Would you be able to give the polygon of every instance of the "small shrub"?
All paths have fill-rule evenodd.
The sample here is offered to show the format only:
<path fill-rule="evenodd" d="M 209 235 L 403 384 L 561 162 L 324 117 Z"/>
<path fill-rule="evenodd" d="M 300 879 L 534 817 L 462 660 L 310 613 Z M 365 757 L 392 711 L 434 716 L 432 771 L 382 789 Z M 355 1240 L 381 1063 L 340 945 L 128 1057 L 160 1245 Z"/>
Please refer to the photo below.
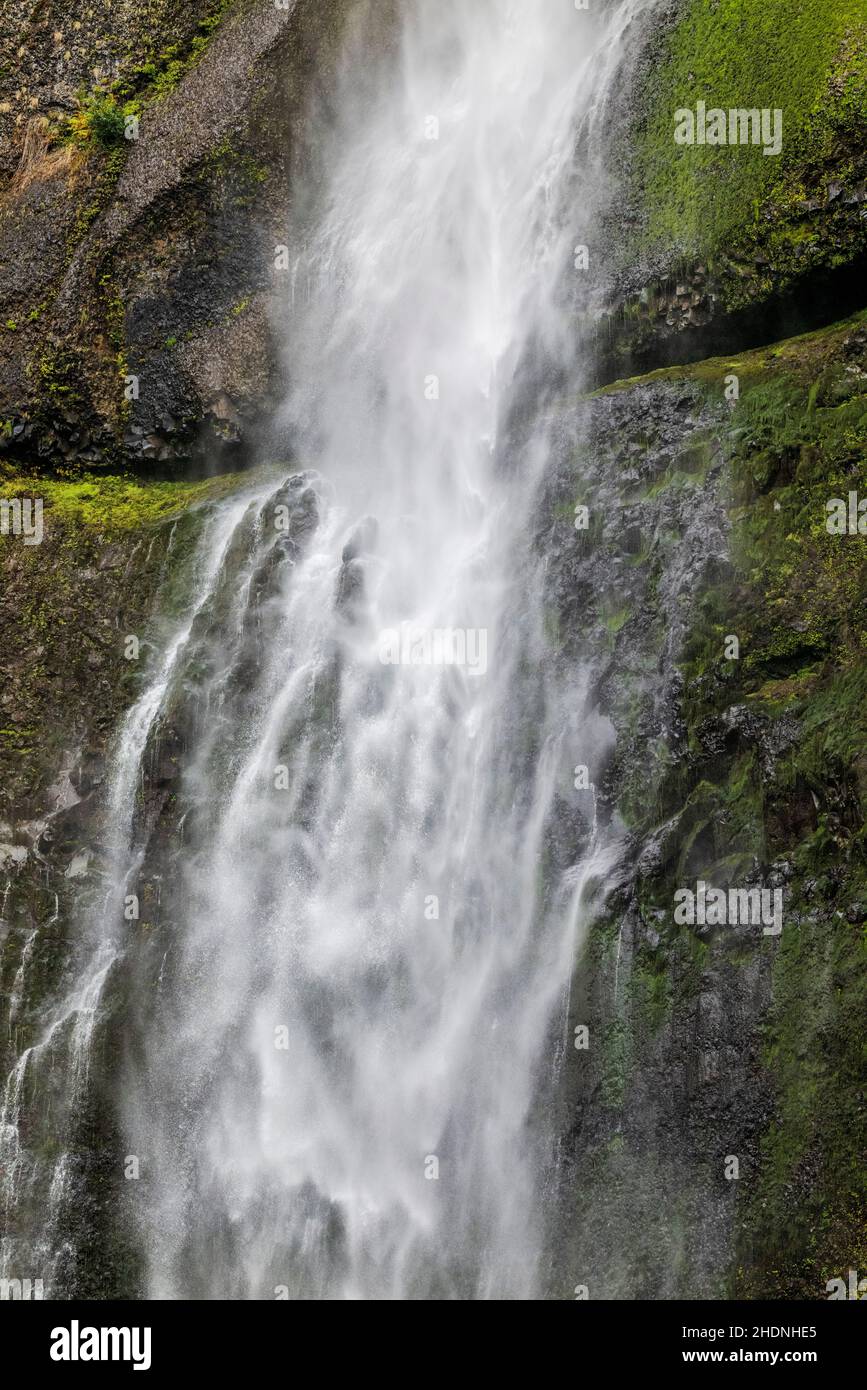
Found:
<path fill-rule="evenodd" d="M 80 144 L 88 143 L 92 140 L 104 148 L 110 149 L 123 144 L 125 136 L 125 116 L 123 108 L 110 96 L 94 96 L 83 101 L 79 110 L 71 117 L 70 128 L 73 139 Z"/>

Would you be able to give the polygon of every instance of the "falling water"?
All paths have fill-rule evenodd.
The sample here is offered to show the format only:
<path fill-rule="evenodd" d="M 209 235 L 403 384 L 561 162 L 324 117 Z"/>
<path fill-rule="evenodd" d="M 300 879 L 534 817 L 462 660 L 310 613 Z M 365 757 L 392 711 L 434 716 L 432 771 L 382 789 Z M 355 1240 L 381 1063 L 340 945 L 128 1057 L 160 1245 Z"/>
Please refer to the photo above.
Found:
<path fill-rule="evenodd" d="M 570 312 L 577 207 L 583 227 L 600 194 L 604 105 L 628 25 L 650 0 L 617 0 L 584 12 L 564 0 L 407 0 L 395 40 L 371 55 L 366 10 L 350 28 L 335 91 L 309 121 L 317 146 L 299 195 L 286 309 L 287 397 L 279 417 L 304 470 L 219 510 L 201 545 L 200 589 L 119 737 L 111 812 L 116 831 L 114 887 L 87 987 L 99 991 L 102 965 L 138 930 L 130 1047 L 120 1088 L 129 1152 L 140 1160 L 143 1182 L 129 1185 L 154 1297 L 527 1299 L 546 1295 L 546 1208 L 554 1151 L 545 1101 L 563 1045 L 564 1009 L 590 881 L 604 872 L 616 850 L 597 835 L 591 797 L 581 852 L 563 866 L 552 848 L 560 808 L 573 803 L 576 747 L 588 748 L 588 674 L 555 661 L 545 629 L 544 558 L 532 547 L 534 496 L 548 456 L 541 424 L 510 445 L 513 421 L 534 419 L 545 374 L 580 383 L 581 349 Z M 156 814 L 138 792 L 173 739 L 184 749 L 176 797 Z M 120 922 L 125 894 L 149 892 L 161 884 L 157 928 Z M 456 661 L 418 660 L 434 633 L 457 633 Z"/>
<path fill-rule="evenodd" d="M 107 983 L 123 952 L 123 906 L 127 887 L 141 858 L 129 852 L 136 788 L 147 740 L 198 613 L 212 589 L 226 545 L 247 505 L 241 498 L 211 519 L 198 559 L 190 604 L 180 625 L 170 637 L 150 681 L 125 718 L 115 740 L 105 810 L 106 886 L 93 904 L 82 894 L 72 989 L 46 1008 L 35 1038 L 20 1050 L 0 1098 L 0 1202 L 5 1230 L 15 1229 L 22 1206 L 32 1204 L 38 1213 L 32 1239 L 5 1235 L 0 1242 L 0 1277 L 20 1277 L 20 1269 L 35 1270 L 51 1291 L 74 1254 L 60 1233 L 68 1205 L 77 1199 L 70 1149 L 79 1111 L 86 1096 L 95 1030 L 104 1005 Z M 9 1035 L 15 1036 L 20 1004 L 29 984 L 37 938 L 48 937 L 59 916 L 59 899 L 55 893 L 53 913 L 28 934 L 10 993 L 8 1015 Z M 44 1125 L 50 1137 L 43 1147 L 50 1158 L 33 1151 L 35 1133 Z M 31 1129 L 30 1144 L 21 1141 L 24 1123 Z"/>

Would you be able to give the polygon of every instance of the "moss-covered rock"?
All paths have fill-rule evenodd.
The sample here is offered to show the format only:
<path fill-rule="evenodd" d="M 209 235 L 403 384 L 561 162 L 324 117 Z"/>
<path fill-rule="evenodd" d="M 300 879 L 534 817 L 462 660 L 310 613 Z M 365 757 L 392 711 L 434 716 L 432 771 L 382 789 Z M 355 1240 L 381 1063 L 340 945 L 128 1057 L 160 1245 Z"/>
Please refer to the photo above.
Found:
<path fill-rule="evenodd" d="M 655 19 L 637 66 L 628 117 L 618 135 L 616 163 L 624 179 L 614 212 L 619 230 L 612 273 L 619 288 L 608 372 L 635 364 L 702 357 L 727 342 L 749 345 L 793 332 L 812 316 L 823 323 L 856 306 L 867 244 L 867 19 L 862 0 L 833 0 L 794 6 L 784 0 L 678 0 Z M 781 112 L 782 142 L 780 152 L 766 156 L 763 142 L 746 144 L 675 143 L 677 111 L 725 111 L 728 140 L 730 111 Z"/>
<path fill-rule="evenodd" d="M 132 1237 L 115 1092 L 116 1066 L 125 1044 L 130 989 L 121 953 L 113 962 L 107 949 L 98 1010 L 91 1018 L 70 991 L 94 947 L 92 925 L 104 913 L 106 873 L 113 833 L 110 790 L 112 741 L 126 712 L 164 650 L 167 627 L 189 610 L 200 532 L 218 501 L 271 475 L 268 470 L 197 483 L 143 482 L 129 476 L 92 476 L 69 481 L 0 475 L 0 506 L 27 497 L 41 502 L 41 539 L 32 545 L 5 523 L 0 538 L 0 624 L 4 636 L 0 660 L 0 1071 L 4 1077 L 0 1200 L 3 1206 L 4 1257 L 16 1268 L 39 1270 L 49 1296 L 130 1297 L 140 1294 L 138 1249 Z M 51 1262 L 34 1235 L 45 1223 L 49 1193 L 56 1188 L 63 1159 L 63 1224 Z M 93 1029 L 88 1044 L 87 1085 L 76 1085 L 75 1046 L 80 1029 Z M 16 1183 L 16 1202 L 9 1208 L 7 1184 Z M 45 1028 L 49 1001 L 56 1009 L 52 1027 Z M 150 896 L 142 889 L 143 916 L 151 910 Z"/>
<path fill-rule="evenodd" d="M 0 503 L 29 497 L 42 504 L 42 543 L 28 546 L 19 534 L 0 536 L 0 566 L 3 576 L 0 611 L 4 640 L 0 661 L 0 821 L 34 822 L 34 831 L 52 808 L 51 789 L 61 801 L 70 783 L 77 798 L 97 787 L 103 745 L 134 690 L 142 665 L 147 663 L 147 633 L 153 600 L 171 555 L 171 568 L 182 570 L 182 559 L 197 533 L 202 508 L 256 475 L 223 475 L 211 481 L 144 483 L 132 477 L 98 475 L 70 481 L 0 473 Z M 140 662 L 129 661 L 124 648 L 127 635 L 138 635 L 144 645 Z"/>
<path fill-rule="evenodd" d="M 864 1265 L 865 1185 L 856 1150 L 864 1125 L 863 1019 L 867 976 L 867 777 L 867 534 L 829 534 L 827 502 L 867 492 L 867 320 L 863 314 L 843 324 L 766 349 L 653 373 L 600 391 L 571 419 L 581 447 L 566 462 L 545 511 L 569 489 L 604 515 L 583 540 L 568 539 L 565 506 L 562 532 L 542 531 L 556 555 L 551 578 L 562 642 L 580 641 L 615 592 L 635 616 L 616 630 L 608 663 L 598 674 L 599 710 L 617 730 L 614 752 L 599 772 L 596 801 L 600 818 L 627 829 L 627 864 L 599 902 L 574 988 L 570 1019 L 590 1028 L 590 1048 L 565 1060 L 565 1219 L 559 1256 L 562 1281 L 589 1280 L 594 1296 L 824 1298 L 826 1280 Z M 674 922 L 674 893 L 702 880 L 716 887 L 761 887 L 783 891 L 784 923 L 781 937 L 765 937 L 760 927 L 691 928 Z M 724 1164 L 737 1157 L 740 1177 L 728 1181 Z"/>

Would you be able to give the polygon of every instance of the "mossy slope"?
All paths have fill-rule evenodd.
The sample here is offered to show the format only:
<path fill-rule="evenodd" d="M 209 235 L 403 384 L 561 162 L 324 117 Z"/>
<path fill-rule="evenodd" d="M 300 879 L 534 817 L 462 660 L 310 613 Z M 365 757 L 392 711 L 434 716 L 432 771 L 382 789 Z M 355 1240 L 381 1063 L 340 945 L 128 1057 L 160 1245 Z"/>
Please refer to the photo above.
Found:
<path fill-rule="evenodd" d="M 672 33 L 650 89 L 650 113 L 642 145 L 648 213 L 647 238 L 659 246 L 680 248 L 686 255 L 728 254 L 740 238 L 763 238 L 762 220 L 772 203 L 783 221 L 797 213 L 808 192 L 806 182 L 813 176 L 812 194 L 828 193 L 827 180 L 856 181 L 866 173 L 863 159 L 867 129 L 867 10 L 862 0 L 822 0 L 822 4 L 792 4 L 790 0 L 691 0 Z M 766 108 L 783 112 L 783 147 L 780 156 L 767 156 L 758 146 L 676 146 L 673 139 L 675 109 L 694 108 L 700 99 L 710 108 Z"/>
<path fill-rule="evenodd" d="M 649 33 L 630 105 L 634 112 L 621 137 L 624 184 L 614 209 L 616 274 L 625 318 L 614 325 L 622 363 L 698 358 L 714 350 L 712 325 L 744 342 L 763 341 L 758 306 L 766 304 L 781 314 L 780 338 L 797 327 L 788 318 L 788 296 L 816 296 L 815 325 L 858 305 L 856 300 L 834 305 L 833 298 L 867 253 L 867 7 L 862 0 L 827 0 L 797 5 L 788 0 L 681 0 L 661 17 L 670 21 Z M 695 112 L 700 101 L 707 109 L 782 112 L 782 152 L 766 156 L 761 145 L 675 144 L 675 114 L 680 108 Z M 661 347 L 674 337 L 681 349 Z"/>

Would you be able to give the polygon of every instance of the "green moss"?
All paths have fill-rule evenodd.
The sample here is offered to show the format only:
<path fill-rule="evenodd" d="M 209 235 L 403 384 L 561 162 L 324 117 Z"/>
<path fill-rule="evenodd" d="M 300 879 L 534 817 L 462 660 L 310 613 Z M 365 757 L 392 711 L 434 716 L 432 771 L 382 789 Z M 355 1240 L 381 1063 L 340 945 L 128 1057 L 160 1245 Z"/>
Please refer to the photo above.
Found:
<path fill-rule="evenodd" d="M 603 616 L 603 621 L 607 630 L 612 636 L 616 636 L 629 620 L 632 615 L 629 608 L 619 608 Z"/>
<path fill-rule="evenodd" d="M 128 153 L 129 143 L 125 140 L 120 144 L 104 152 L 99 176 L 93 191 L 93 196 L 90 202 L 81 204 L 78 208 L 74 225 L 67 243 L 67 253 L 71 256 L 91 225 L 110 202 Z"/>
<path fill-rule="evenodd" d="M 42 390 L 52 403 L 56 404 L 64 399 L 74 401 L 79 398 L 77 389 L 73 382 L 77 381 L 78 373 L 78 365 L 74 355 L 62 349 L 49 347 L 36 360 L 36 368 L 38 372 Z"/>
<path fill-rule="evenodd" d="M 602 1102 L 605 1107 L 616 1110 L 623 1106 L 627 1088 L 631 1050 L 630 1043 L 630 1030 L 627 1019 L 622 1018 L 613 1018 L 602 1033 L 602 1061 L 601 1092 Z"/>
<path fill-rule="evenodd" d="M 826 501 L 867 488 L 867 315 L 846 322 L 754 353 L 654 374 L 653 381 L 692 381 L 720 408 L 719 438 L 725 463 L 721 487 L 730 518 L 730 566 L 693 599 L 691 630 L 683 654 L 683 713 L 689 757 L 658 759 L 656 795 L 646 788 L 641 831 L 677 813 L 677 832 L 654 880 L 640 886 L 641 903 L 668 907 L 673 886 L 699 875 L 719 884 L 739 882 L 753 867 L 789 863 L 784 935 L 761 948 L 771 961 L 772 1005 L 763 1027 L 761 1061 L 774 1095 L 774 1112 L 761 1141 L 757 1176 L 739 1191 L 737 1267 L 729 1291 L 748 1297 L 823 1297 L 825 1280 L 867 1263 L 863 1214 L 867 1193 L 853 1138 L 863 1125 L 864 1019 L 867 1014 L 866 933 L 853 903 L 867 904 L 867 548 L 864 537 L 828 534 Z M 654 1032 L 667 1004 L 655 957 L 636 966 L 632 988 L 634 1024 Z M 664 969 L 672 981 L 690 934 L 662 926 Z M 740 398 L 731 410 L 722 411 L 724 377 L 733 370 L 740 377 Z M 729 633 L 740 637 L 740 660 L 726 661 L 722 644 Z M 616 1081 L 623 1039 L 611 1038 L 609 1074 Z M 729 722 L 731 712 L 743 707 L 758 720 L 752 727 Z M 779 749 L 768 766 L 763 747 Z"/>
<path fill-rule="evenodd" d="M 152 51 L 145 61 L 134 66 L 129 73 L 113 85 L 112 92 L 119 97 L 139 97 L 161 100 L 176 88 L 187 72 L 201 60 L 214 34 L 231 8 L 235 0 L 218 0 L 199 22 L 194 33 L 173 43 Z"/>
<path fill-rule="evenodd" d="M 232 201 L 235 206 L 249 206 L 258 196 L 261 184 L 267 181 L 270 172 L 267 166 L 260 164 L 246 151 L 237 149 L 229 137 L 225 136 L 208 153 L 200 164 L 200 176 L 208 182 L 225 181 L 228 193 L 235 192 Z M 245 299 L 231 312 L 241 313 L 250 301 Z"/>
<path fill-rule="evenodd" d="M 774 1005 L 765 1030 L 764 1063 L 775 1079 L 778 1111 L 763 1140 L 758 1183 L 744 1198 L 740 1259 L 734 1292 L 747 1297 L 822 1297 L 827 1280 L 867 1265 L 867 1181 L 856 1138 L 863 1129 L 864 1019 L 867 1014 L 867 944 L 863 930 L 834 913 L 827 919 L 803 904 L 797 929 L 784 933 L 774 965 Z"/>
<path fill-rule="evenodd" d="M 6 477 L 0 471 L 0 499 L 30 495 L 42 498 L 46 512 L 64 521 L 70 521 L 109 532 L 130 532 L 180 514 L 193 506 L 214 500 L 252 481 L 256 475 L 249 473 L 227 474 L 202 482 L 165 481 L 145 482 L 122 475 L 109 476 L 89 474 L 72 481 L 22 476 Z"/>
<path fill-rule="evenodd" d="M 630 985 L 634 1012 L 640 1026 L 652 1036 L 658 1033 L 671 1015 L 673 1000 L 673 992 L 671 980 L 662 960 L 658 959 L 636 964 L 631 976 Z"/>
<path fill-rule="evenodd" d="M 723 356 L 705 359 L 701 362 L 662 368 L 634 377 L 622 378 L 587 394 L 586 400 L 630 390 L 637 386 L 662 382 L 697 383 L 711 399 L 723 400 L 725 377 L 736 374 L 743 392 L 751 386 L 767 385 L 774 378 L 788 389 L 794 386 L 806 387 L 805 396 L 809 397 L 844 340 L 856 330 L 867 325 L 867 310 L 863 310 L 842 321 L 820 330 L 795 336 L 768 347 L 747 351 L 734 356 Z M 782 412 L 777 413 L 777 422 L 782 421 Z"/>
<path fill-rule="evenodd" d="M 691 0 L 668 39 L 648 95 L 649 118 L 640 151 L 649 213 L 647 235 L 652 244 L 679 246 L 690 257 L 718 249 L 748 222 L 757 222 L 763 202 L 804 192 L 794 186 L 805 163 L 833 152 L 837 127 L 867 122 L 865 18 L 863 0 L 822 0 L 821 4 L 792 5 L 791 0 Z M 677 146 L 673 139 L 675 109 L 694 108 L 700 99 L 710 108 L 766 108 L 783 110 L 783 154 L 768 158 L 759 146 Z M 810 234 L 800 227 L 788 235 L 801 239 Z"/>

